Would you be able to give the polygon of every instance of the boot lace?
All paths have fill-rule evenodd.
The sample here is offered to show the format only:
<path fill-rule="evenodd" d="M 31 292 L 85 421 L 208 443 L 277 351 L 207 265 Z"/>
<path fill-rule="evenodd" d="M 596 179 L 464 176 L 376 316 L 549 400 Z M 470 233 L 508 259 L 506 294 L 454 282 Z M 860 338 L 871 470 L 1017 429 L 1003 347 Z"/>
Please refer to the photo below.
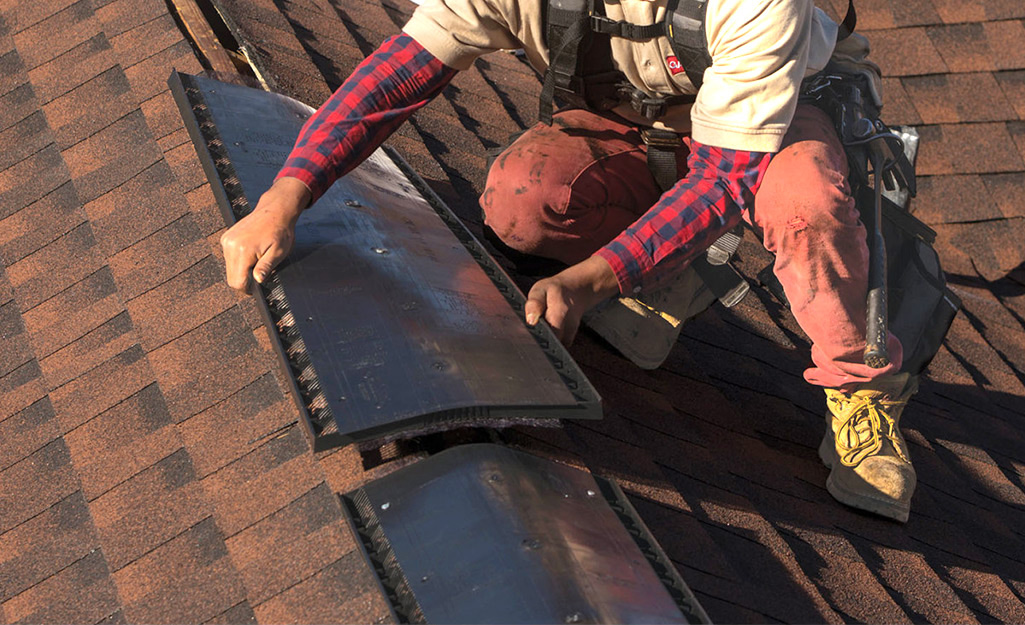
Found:
<path fill-rule="evenodd" d="M 848 396 L 835 390 L 828 398 L 835 407 L 832 411 L 841 423 L 835 434 L 836 447 L 841 463 L 846 466 L 857 466 L 866 458 L 875 454 L 881 449 L 884 440 L 889 440 L 897 455 L 906 462 L 911 463 L 898 437 L 897 422 L 890 414 L 895 408 L 899 409 L 907 399 L 889 400 L 879 396 L 856 395 Z"/>

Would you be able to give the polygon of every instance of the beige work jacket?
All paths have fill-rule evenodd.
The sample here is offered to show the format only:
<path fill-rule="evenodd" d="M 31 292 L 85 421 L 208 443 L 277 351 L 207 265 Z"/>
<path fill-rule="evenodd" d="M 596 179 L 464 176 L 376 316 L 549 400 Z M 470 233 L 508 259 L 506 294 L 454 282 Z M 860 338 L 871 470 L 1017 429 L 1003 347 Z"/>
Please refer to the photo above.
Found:
<path fill-rule="evenodd" d="M 705 72 L 702 86 L 693 105 L 674 106 L 653 125 L 690 133 L 696 141 L 717 147 L 765 152 L 777 152 L 794 113 L 801 79 L 824 67 L 833 51 L 839 27 L 809 0 L 709 0 L 705 24 L 712 64 Z M 424 0 L 403 30 L 450 67 L 466 70 L 478 56 L 497 50 L 522 48 L 533 68 L 543 73 L 550 59 L 544 42 L 542 0 Z M 677 61 L 666 37 L 637 42 L 612 38 L 613 61 L 633 85 L 649 93 L 672 95 L 694 94 L 696 90 Z M 607 17 L 645 25 L 663 21 L 667 0 L 605 0 Z M 849 56 L 867 56 L 867 41 L 856 34 L 845 43 Z M 615 111 L 640 124 L 649 123 L 625 104 Z"/>

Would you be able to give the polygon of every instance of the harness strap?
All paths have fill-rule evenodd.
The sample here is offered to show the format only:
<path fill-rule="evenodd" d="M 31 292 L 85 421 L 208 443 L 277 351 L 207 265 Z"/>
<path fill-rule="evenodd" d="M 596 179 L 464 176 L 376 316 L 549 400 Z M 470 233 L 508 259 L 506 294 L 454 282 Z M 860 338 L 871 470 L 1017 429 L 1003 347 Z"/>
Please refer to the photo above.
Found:
<path fill-rule="evenodd" d="M 691 265 L 705 284 L 724 306 L 731 307 L 743 299 L 750 289 L 749 283 L 728 262 L 736 251 L 742 238 L 742 225 L 732 231 L 725 233 L 710 246 L 706 253 L 694 259 Z M 680 135 L 672 131 L 643 127 L 640 131 L 642 139 L 647 147 L 647 167 L 664 194 L 678 181 L 676 150 L 683 144 Z"/>
<path fill-rule="evenodd" d="M 700 88 L 705 70 L 711 66 L 712 61 L 708 48 L 704 26 L 707 6 L 707 0 L 671 0 L 667 8 L 667 18 L 665 28 L 671 47 L 695 88 Z"/>
<path fill-rule="evenodd" d="M 681 95 L 667 96 L 659 94 L 651 95 L 627 82 L 620 90 L 621 95 L 628 99 L 634 111 L 652 121 L 662 117 L 670 106 L 686 104 L 693 104 L 696 100 L 696 95 Z"/>
<path fill-rule="evenodd" d="M 659 23 L 648 25 L 639 25 L 624 21 L 618 21 L 599 15 L 590 15 L 590 26 L 594 32 L 623 38 L 635 41 L 650 39 L 663 35 L 665 31 L 663 24 Z"/>
<path fill-rule="evenodd" d="M 548 126 L 552 124 L 555 90 L 557 86 L 566 89 L 571 88 L 570 82 L 576 77 L 578 61 L 578 46 L 589 30 L 589 23 L 586 16 L 589 11 L 584 10 L 582 6 L 566 7 L 557 5 L 555 0 L 551 0 L 552 4 L 549 9 L 549 21 L 568 24 L 555 46 L 550 49 L 550 62 L 544 76 L 539 105 L 539 119 Z"/>
<path fill-rule="evenodd" d="M 843 40 L 849 36 L 854 32 L 857 20 L 857 14 L 852 0 L 848 0 L 848 7 L 844 18 L 839 26 L 837 41 Z"/>
<path fill-rule="evenodd" d="M 640 132 L 642 139 L 647 147 L 647 162 L 648 168 L 662 192 L 666 192 L 674 185 L 678 178 L 677 168 L 676 151 L 682 144 L 681 136 L 673 131 L 651 128 L 642 128 Z"/>
<path fill-rule="evenodd" d="M 546 38 L 549 44 L 550 62 L 542 83 L 542 91 L 539 106 L 539 119 L 550 126 L 556 98 L 560 104 L 600 111 L 612 109 L 623 102 L 622 85 L 628 83 L 626 76 L 616 68 L 611 51 L 611 36 L 592 31 L 592 16 L 603 17 L 604 0 L 545 0 Z"/>

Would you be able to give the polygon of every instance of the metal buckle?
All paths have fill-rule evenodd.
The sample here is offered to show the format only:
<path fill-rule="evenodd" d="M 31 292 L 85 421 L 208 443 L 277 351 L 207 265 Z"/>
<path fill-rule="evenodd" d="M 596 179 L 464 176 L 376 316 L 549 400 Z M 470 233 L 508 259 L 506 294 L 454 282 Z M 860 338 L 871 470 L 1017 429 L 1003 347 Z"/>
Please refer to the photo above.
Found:
<path fill-rule="evenodd" d="M 645 145 L 666 148 L 675 149 L 682 144 L 682 140 L 679 134 L 668 130 L 649 128 L 640 128 L 641 137 Z"/>
<path fill-rule="evenodd" d="M 619 29 L 615 28 L 621 23 L 604 16 L 592 13 L 589 16 L 592 31 L 603 34 L 618 34 Z"/>
<path fill-rule="evenodd" d="M 811 80 L 807 81 L 802 86 L 802 95 L 809 96 L 817 96 L 822 91 L 828 88 L 832 88 L 835 83 L 842 82 L 843 77 L 836 74 L 816 74 Z"/>
<path fill-rule="evenodd" d="M 667 108 L 667 104 L 666 99 L 662 96 L 657 95 L 653 96 L 647 94 L 639 89 L 635 89 L 631 94 L 631 105 L 634 110 L 649 120 L 654 120 L 664 115 Z"/>

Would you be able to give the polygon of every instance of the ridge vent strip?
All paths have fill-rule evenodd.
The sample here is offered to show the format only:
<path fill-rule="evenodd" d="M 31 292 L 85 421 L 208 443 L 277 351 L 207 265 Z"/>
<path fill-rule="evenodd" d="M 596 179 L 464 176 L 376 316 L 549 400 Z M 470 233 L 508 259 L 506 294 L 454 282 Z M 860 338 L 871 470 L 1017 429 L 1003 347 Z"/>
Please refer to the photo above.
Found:
<path fill-rule="evenodd" d="M 318 377 L 303 341 L 294 325 L 294 317 L 284 296 L 284 291 L 275 273 L 266 282 L 257 286 L 260 295 L 260 308 L 269 326 L 271 340 L 277 344 L 277 352 L 290 374 L 289 379 L 293 387 L 293 396 L 316 449 L 318 442 L 329 441 L 338 436 L 337 427 L 333 414 L 321 389 Z M 236 222 L 251 212 L 252 208 L 242 190 L 241 184 L 200 89 L 190 75 L 176 74 L 181 86 L 180 93 L 192 110 L 201 145 L 205 146 L 206 154 L 199 157 L 208 166 L 212 167 L 220 185 L 210 184 L 215 195 L 222 192 Z"/>

